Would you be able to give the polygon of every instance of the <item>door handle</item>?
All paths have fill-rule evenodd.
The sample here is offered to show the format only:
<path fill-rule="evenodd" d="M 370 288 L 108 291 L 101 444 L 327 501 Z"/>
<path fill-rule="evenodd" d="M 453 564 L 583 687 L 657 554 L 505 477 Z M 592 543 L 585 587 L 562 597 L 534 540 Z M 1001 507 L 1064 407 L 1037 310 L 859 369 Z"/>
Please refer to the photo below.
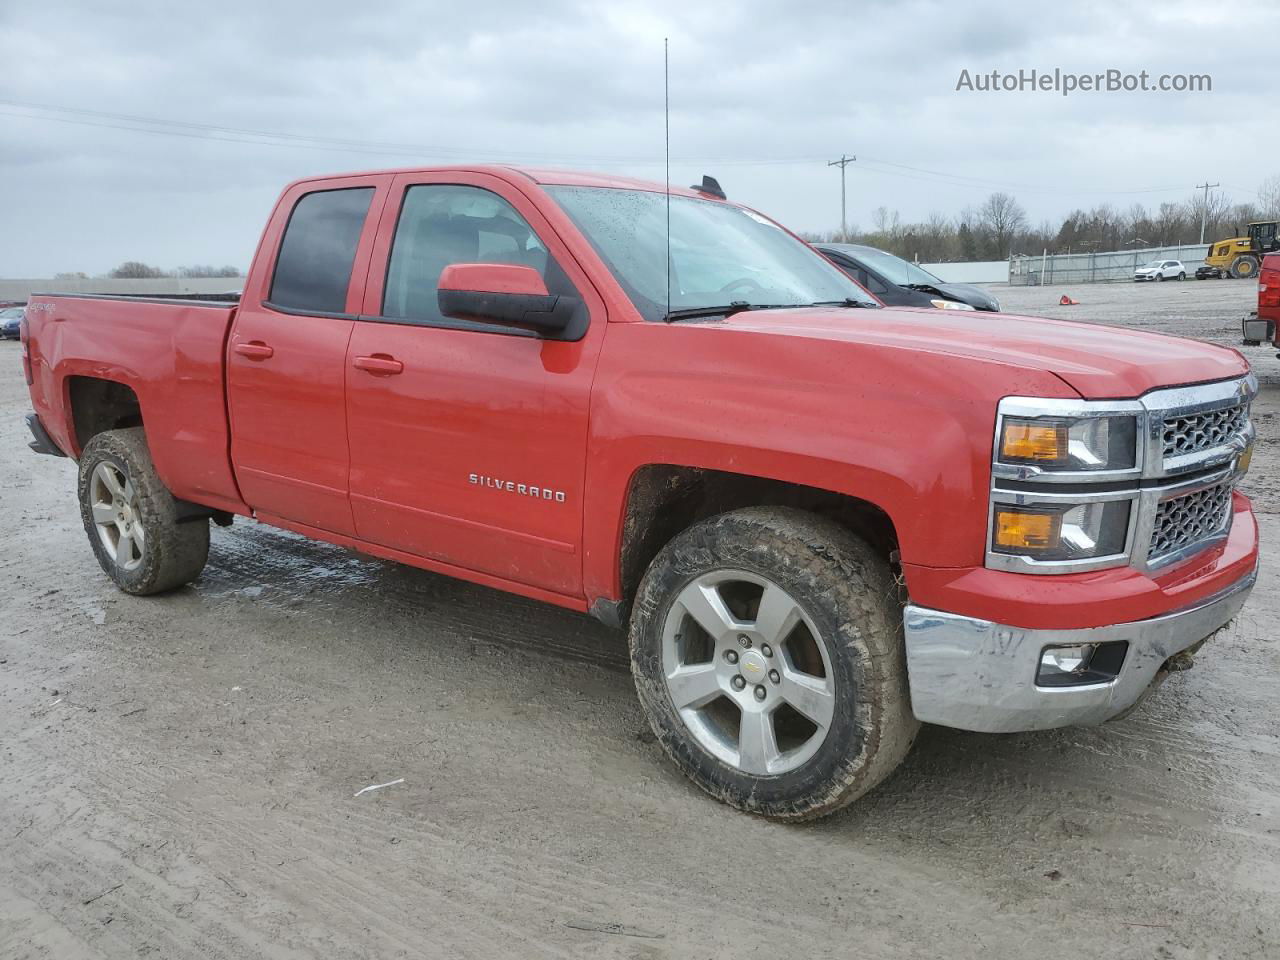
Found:
<path fill-rule="evenodd" d="M 399 374 L 403 372 L 404 366 L 402 362 L 386 354 L 377 354 L 370 356 L 364 356 L 356 357 L 353 361 L 354 367 L 372 374 L 386 376 Z"/>
<path fill-rule="evenodd" d="M 274 352 L 272 347 L 260 341 L 252 341 L 234 344 L 234 351 L 252 360 L 264 360 L 272 357 Z"/>

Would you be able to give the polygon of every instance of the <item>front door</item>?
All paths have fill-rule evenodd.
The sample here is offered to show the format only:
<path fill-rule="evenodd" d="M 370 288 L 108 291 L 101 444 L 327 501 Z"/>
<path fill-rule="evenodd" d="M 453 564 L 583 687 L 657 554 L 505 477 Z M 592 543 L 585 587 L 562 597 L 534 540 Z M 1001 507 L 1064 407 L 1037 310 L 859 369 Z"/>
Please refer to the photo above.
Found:
<path fill-rule="evenodd" d="M 496 177 L 478 174 L 397 176 L 383 215 L 362 316 L 355 325 L 347 355 L 347 423 L 351 457 L 350 494 L 357 533 L 364 539 L 459 567 L 570 596 L 581 595 L 582 505 L 591 380 L 606 324 L 603 302 L 553 230 L 520 192 Z M 524 329 L 501 330 L 441 316 L 437 301 L 437 281 L 446 265 L 473 261 L 529 265 L 541 271 L 550 292 L 582 297 L 591 317 L 584 337 L 575 341 L 540 339 Z"/>
<path fill-rule="evenodd" d="M 278 251 L 271 264 L 261 264 L 247 284 L 228 345 L 227 387 L 232 433 L 231 456 L 242 497 L 256 512 L 347 535 L 355 533 L 347 492 L 349 460 L 345 402 L 346 354 L 361 296 L 380 203 L 375 205 L 378 187 L 389 188 L 390 176 L 354 178 L 299 186 L 282 200 L 264 237 L 263 252 L 277 239 Z"/>

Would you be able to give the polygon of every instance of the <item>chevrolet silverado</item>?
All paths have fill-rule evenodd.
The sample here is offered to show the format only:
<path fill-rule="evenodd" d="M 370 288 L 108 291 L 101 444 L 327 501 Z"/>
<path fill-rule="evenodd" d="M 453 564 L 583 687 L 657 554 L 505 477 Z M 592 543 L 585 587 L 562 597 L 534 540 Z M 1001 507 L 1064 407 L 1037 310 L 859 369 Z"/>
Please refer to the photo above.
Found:
<path fill-rule="evenodd" d="M 1178 338 L 1057 320 L 884 306 L 773 219 L 726 199 L 712 180 L 690 190 L 600 175 L 461 166 L 323 177 L 290 184 L 270 216 L 238 302 L 49 295 L 32 297 L 22 333 L 34 449 L 77 461 L 80 515 L 99 565 L 124 592 L 150 595 L 195 581 L 209 554 L 210 526 L 240 517 L 591 614 L 627 631 L 639 700 L 663 749 L 701 789 L 741 809 L 782 820 L 813 819 L 852 801 L 884 779 L 907 754 L 921 721 L 992 733 L 1100 723 L 1125 713 L 1239 611 L 1257 574 L 1257 530 L 1249 501 L 1235 488 L 1251 457 L 1254 378 L 1238 351 Z"/>

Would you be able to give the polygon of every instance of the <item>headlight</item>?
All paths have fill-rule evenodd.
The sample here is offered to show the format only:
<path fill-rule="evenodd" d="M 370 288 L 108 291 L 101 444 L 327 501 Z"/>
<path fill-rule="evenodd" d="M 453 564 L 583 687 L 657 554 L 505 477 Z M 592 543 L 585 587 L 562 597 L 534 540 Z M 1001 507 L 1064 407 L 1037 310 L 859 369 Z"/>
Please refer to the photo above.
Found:
<path fill-rule="evenodd" d="M 931 302 L 935 308 L 950 310 L 961 310 L 972 311 L 976 308 L 968 304 L 944 299 L 932 299 Z"/>
<path fill-rule="evenodd" d="M 996 312 L 1000 312 L 1001 308 L 1000 302 L 997 298 L 991 297 L 991 309 Z"/>
<path fill-rule="evenodd" d="M 1130 507 L 1128 499 L 1073 504 L 1024 506 L 996 503 L 993 508 L 991 546 L 992 552 L 1016 556 L 1025 556 L 1046 561 L 1056 561 L 1104 557 L 1123 554 L 1125 550 Z"/>
<path fill-rule="evenodd" d="M 997 462 L 1016 465 L 1033 465 L 1049 471 L 1095 471 L 1132 469 L 1136 462 L 1136 422 L 1134 416 L 1090 417 L 1077 418 L 1049 417 L 1030 418 L 1005 416 L 1002 420 L 997 457 Z"/>

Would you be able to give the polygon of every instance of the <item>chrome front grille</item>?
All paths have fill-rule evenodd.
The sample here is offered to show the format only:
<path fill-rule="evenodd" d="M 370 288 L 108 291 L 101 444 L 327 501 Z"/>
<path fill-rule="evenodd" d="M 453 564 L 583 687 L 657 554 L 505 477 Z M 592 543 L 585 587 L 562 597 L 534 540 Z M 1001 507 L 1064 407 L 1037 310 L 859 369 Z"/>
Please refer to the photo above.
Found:
<path fill-rule="evenodd" d="M 1163 454 L 1166 459 L 1213 449 L 1228 443 L 1244 431 L 1248 421 L 1248 402 L 1240 402 L 1230 406 L 1205 412 L 1178 416 L 1166 416 L 1163 422 Z"/>
<path fill-rule="evenodd" d="M 1233 482 L 1228 481 L 1209 488 L 1159 502 L 1154 520 L 1149 553 L 1149 562 L 1158 562 L 1163 558 L 1182 551 L 1208 540 L 1225 529 L 1230 516 Z"/>

